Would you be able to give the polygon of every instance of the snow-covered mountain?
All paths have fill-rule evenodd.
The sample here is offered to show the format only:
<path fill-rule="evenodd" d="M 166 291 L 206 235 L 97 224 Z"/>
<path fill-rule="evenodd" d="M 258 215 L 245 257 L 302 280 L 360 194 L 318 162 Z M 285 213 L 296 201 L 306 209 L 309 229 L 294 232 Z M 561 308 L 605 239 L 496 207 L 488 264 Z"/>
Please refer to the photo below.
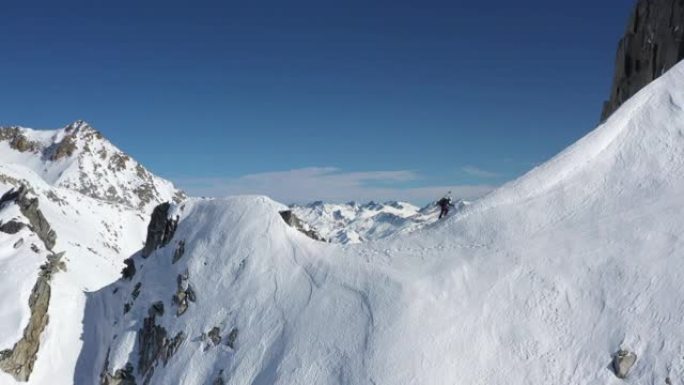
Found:
<path fill-rule="evenodd" d="M 140 164 L 110 143 L 96 130 L 83 121 L 77 121 L 61 129 L 55 130 L 36 130 L 20 127 L 0 127 L 0 164 L 18 164 L 29 168 L 41 177 L 48 184 L 73 190 L 87 196 L 108 202 L 121 204 L 148 211 L 161 202 L 172 200 L 178 201 L 183 198 L 183 193 L 176 189 L 171 183 L 152 174 Z"/>
<path fill-rule="evenodd" d="M 672 383 L 684 379 L 684 344 L 681 328 L 684 315 L 684 259 L 684 204 L 684 64 L 678 65 L 625 103 L 603 125 L 548 162 L 448 218 L 405 235 L 362 244 L 340 245 L 315 241 L 286 225 L 278 213 L 287 207 L 263 197 L 235 197 L 223 199 L 190 199 L 180 204 L 159 206 L 150 222 L 145 251 L 131 256 L 123 279 L 88 295 L 83 341 L 74 381 L 80 384 L 532 384 L 633 384 Z M 610 370 L 613 359 L 622 366 L 637 357 L 624 380 Z"/>
<path fill-rule="evenodd" d="M 180 198 L 182 194 L 171 183 L 155 176 L 120 151 L 84 122 L 77 122 L 63 129 L 51 131 L 39 131 L 16 127 L 0 129 L 0 222 L 0 292 L 4 293 L 0 305 L 0 379 L 0 384 L 12 384 L 28 379 L 31 384 L 74 384 L 74 371 L 82 343 L 83 321 L 87 292 L 99 290 L 117 280 L 124 265 L 123 260 L 142 248 L 150 211 L 161 202 Z"/>
<path fill-rule="evenodd" d="M 328 241 L 342 244 L 357 243 L 385 238 L 391 235 L 408 233 L 438 220 L 439 210 L 435 203 L 427 204 L 423 209 L 406 202 L 400 202 L 394 201 L 382 203 L 370 202 L 363 204 L 353 202 L 338 204 L 318 201 L 307 205 L 292 205 L 291 209 L 297 216 L 312 226 Z M 462 209 L 468 204 L 463 201 L 457 201 L 452 213 Z"/>

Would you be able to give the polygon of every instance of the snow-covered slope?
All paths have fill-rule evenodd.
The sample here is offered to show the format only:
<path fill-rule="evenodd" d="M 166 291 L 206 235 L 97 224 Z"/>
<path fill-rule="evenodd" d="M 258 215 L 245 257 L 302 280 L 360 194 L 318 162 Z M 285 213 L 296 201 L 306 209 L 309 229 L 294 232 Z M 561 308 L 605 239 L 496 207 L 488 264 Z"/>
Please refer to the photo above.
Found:
<path fill-rule="evenodd" d="M 169 182 L 150 173 L 144 167 L 114 146 L 97 131 L 83 121 L 77 121 L 62 129 L 54 130 L 35 130 L 19 127 L 0 127 L 0 164 L 18 164 L 29 168 L 42 177 L 45 182 L 53 186 L 67 188 L 97 199 L 145 210 L 149 210 L 163 201 L 183 199 L 183 194 Z"/>
<path fill-rule="evenodd" d="M 15 127 L 0 129 L 0 196 L 12 189 L 26 188 L 27 193 L 20 202 L 6 201 L 0 207 L 0 287 L 3 296 L 0 305 L 0 384 L 14 384 L 19 379 L 29 379 L 29 384 L 72 384 L 78 355 L 81 348 L 86 292 L 97 290 L 117 280 L 124 265 L 122 261 L 142 247 L 149 215 L 153 207 L 166 200 L 180 199 L 182 195 L 171 183 L 155 176 L 117 149 L 96 131 L 83 122 L 77 122 L 61 130 L 41 131 Z M 55 236 L 54 245 L 46 245 L 38 235 L 43 227 L 51 229 Z"/>
<path fill-rule="evenodd" d="M 297 216 L 312 226 L 326 239 L 332 242 L 344 244 L 357 243 L 385 238 L 391 235 L 409 233 L 436 221 L 439 215 L 439 211 L 434 202 L 422 208 L 406 202 L 389 202 L 381 203 L 371 202 L 364 204 L 353 202 L 342 204 L 318 202 L 305 205 L 294 205 L 290 208 Z M 463 201 L 457 201 L 454 212 L 460 210 L 468 204 Z"/>
<path fill-rule="evenodd" d="M 89 296 L 85 322 L 84 346 L 77 369 L 77 384 L 116 383 L 183 384 L 655 384 L 684 379 L 684 334 L 680 331 L 684 320 L 684 237 L 684 92 L 684 64 L 680 64 L 628 101 L 602 126 L 550 161 L 448 219 L 401 237 L 347 246 L 317 242 L 286 226 L 277 213 L 284 207 L 263 197 L 241 197 L 212 200 L 194 199 L 172 209 L 164 218 L 181 218 L 173 234 L 164 232 L 175 227 L 156 223 L 157 238 L 171 241 L 146 257 L 135 254 L 136 273 Z M 620 347 L 637 353 L 639 359 L 626 380 L 619 380 L 608 368 L 614 354 Z"/>
<path fill-rule="evenodd" d="M 30 189 L 27 199 L 37 198 L 37 206 L 56 236 L 55 244 L 50 251 L 35 233 L 35 227 L 23 227 L 18 233 L 9 233 L 0 225 L 0 289 L 3 295 L 0 307 L 0 367 L 5 370 L 2 350 L 13 349 L 28 329 L 37 331 L 28 348 L 22 346 L 18 361 L 32 365 L 29 375 L 29 384 L 72 384 L 75 365 L 81 346 L 82 323 L 86 299 L 85 292 L 97 290 L 119 279 L 124 258 L 139 250 L 144 240 L 147 215 L 126 206 L 104 202 L 64 188 L 49 186 L 41 177 L 25 167 L 0 164 L 0 192 L 4 193 L 24 185 Z M 38 267 L 49 264 L 49 255 L 63 253 L 61 259 L 65 272 L 60 269 L 50 274 L 49 289 L 42 289 L 46 303 L 48 321 L 44 329 L 30 326 L 32 310 L 29 306 L 29 298 L 40 287 L 38 283 L 45 270 Z M 16 222 L 31 224 L 15 202 L 8 202 L 0 206 L 0 224 Z M 17 380 L 1 369 L 0 384 L 15 384 Z M 38 350 L 32 354 L 23 354 L 31 351 L 31 345 Z"/>

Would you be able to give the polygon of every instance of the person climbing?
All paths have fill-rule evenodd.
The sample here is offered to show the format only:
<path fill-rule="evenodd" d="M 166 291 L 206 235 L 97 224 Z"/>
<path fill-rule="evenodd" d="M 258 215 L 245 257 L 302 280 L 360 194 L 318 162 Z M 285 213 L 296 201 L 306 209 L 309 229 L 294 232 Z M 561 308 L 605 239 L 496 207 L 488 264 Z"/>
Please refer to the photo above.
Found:
<path fill-rule="evenodd" d="M 447 216 L 449 211 L 449 208 L 454 206 L 452 202 L 452 200 L 449 193 L 438 201 L 437 200 L 437 204 L 440 208 L 440 214 L 438 219 L 440 219 Z"/>

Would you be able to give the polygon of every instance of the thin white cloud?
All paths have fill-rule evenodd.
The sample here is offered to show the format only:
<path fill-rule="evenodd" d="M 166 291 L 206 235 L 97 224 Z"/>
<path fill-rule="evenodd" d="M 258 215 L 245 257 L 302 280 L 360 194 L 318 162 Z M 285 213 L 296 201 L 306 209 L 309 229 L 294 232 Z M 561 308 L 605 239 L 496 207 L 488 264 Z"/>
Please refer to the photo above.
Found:
<path fill-rule="evenodd" d="M 500 177 L 500 174 L 480 168 L 475 166 L 468 165 L 461 167 L 461 171 L 462 171 L 471 176 L 482 178 L 493 178 Z"/>
<path fill-rule="evenodd" d="M 421 178 L 415 172 L 406 170 L 392 171 L 379 171 L 345 172 L 333 167 L 312 167 L 283 171 L 279 171 L 251 174 L 235 178 L 212 177 L 190 178 L 177 178 L 175 182 L 188 193 L 195 196 L 223 196 L 249 194 L 267 195 L 278 201 L 286 203 L 300 203 L 318 200 L 334 202 L 379 200 L 401 200 L 420 203 L 435 200 L 450 190 L 455 198 L 472 199 L 483 195 L 492 190 L 495 186 L 487 185 L 448 185 L 417 187 L 405 187 L 401 185 Z"/>

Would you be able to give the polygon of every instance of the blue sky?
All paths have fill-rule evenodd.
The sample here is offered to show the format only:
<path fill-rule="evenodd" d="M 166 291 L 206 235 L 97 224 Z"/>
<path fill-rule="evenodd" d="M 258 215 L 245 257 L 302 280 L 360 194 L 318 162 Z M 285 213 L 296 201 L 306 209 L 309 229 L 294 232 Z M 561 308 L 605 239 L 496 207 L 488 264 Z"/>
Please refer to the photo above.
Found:
<path fill-rule="evenodd" d="M 0 124 L 54 129 L 83 118 L 154 172 L 196 194 L 265 193 L 285 201 L 329 200 L 406 199 L 423 202 L 451 187 L 456 195 L 474 196 L 515 177 L 547 159 L 594 128 L 600 115 L 601 103 L 608 94 L 617 42 L 624 30 L 633 2 L 625 0 L 555 2 L 523 0 L 459 1 L 231 1 L 3 2 L 0 6 Z"/>

